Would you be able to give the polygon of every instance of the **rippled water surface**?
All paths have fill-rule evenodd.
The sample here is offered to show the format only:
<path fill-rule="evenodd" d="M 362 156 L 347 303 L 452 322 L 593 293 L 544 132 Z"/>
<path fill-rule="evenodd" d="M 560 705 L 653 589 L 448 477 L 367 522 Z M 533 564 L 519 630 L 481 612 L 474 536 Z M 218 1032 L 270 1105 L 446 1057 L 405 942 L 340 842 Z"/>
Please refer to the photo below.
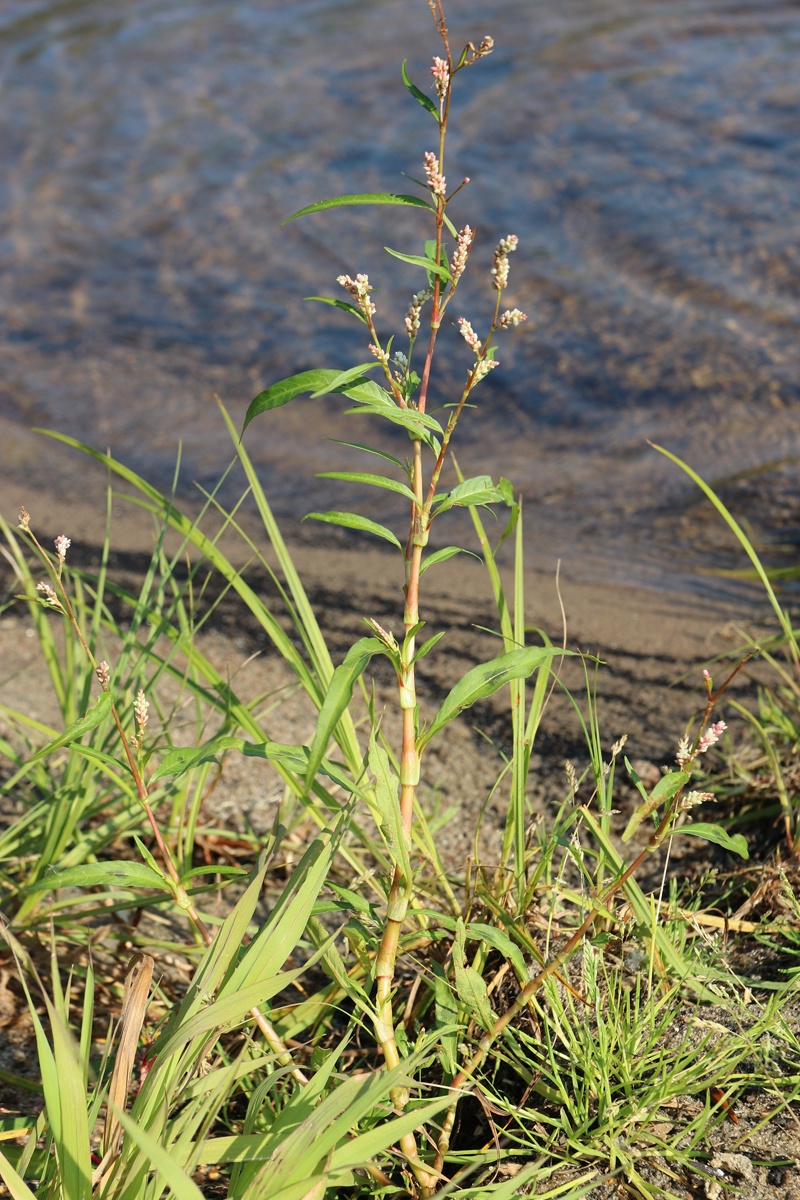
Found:
<path fill-rule="evenodd" d="M 447 170 L 450 181 L 471 176 L 450 215 L 479 226 L 473 281 L 460 307 L 479 330 L 488 323 L 489 292 L 481 287 L 497 236 L 519 234 L 507 302 L 529 312 L 529 324 L 505 338 L 461 449 L 465 465 L 508 474 L 525 492 L 530 531 L 547 563 L 557 553 L 585 571 L 673 583 L 684 564 L 727 561 L 728 535 L 699 506 L 689 485 L 646 444 L 654 439 L 689 459 L 768 540 L 794 544 L 800 527 L 796 460 L 800 438 L 800 217 L 800 9 L 795 3 L 709 0 L 450 0 L 453 43 L 494 35 L 496 53 L 459 77 Z M 433 148 L 434 123 L 401 87 L 399 61 L 427 89 L 430 55 L 439 51 L 426 0 L 114 0 L 5 0 L 0 13 L 0 140 L 2 359 L 0 410 L 8 469 L 30 476 L 35 467 L 14 431 L 34 424 L 56 427 L 115 453 L 159 483 L 169 481 L 179 441 L 184 443 L 184 477 L 211 484 L 231 452 L 213 397 L 219 393 L 239 423 L 251 396 L 275 379 L 314 366 L 347 366 L 366 358 L 360 332 L 340 312 L 302 301 L 309 294 L 335 295 L 337 273 L 369 271 L 385 330 L 396 328 L 419 277 L 383 254 L 385 244 L 416 253 L 428 232 L 414 214 L 398 219 L 390 209 L 346 209 L 280 227 L 283 217 L 322 196 L 361 190 L 414 190 L 400 172 L 419 175 L 423 150 Z M 283 516 L 342 502 L 333 485 L 312 480 L 314 470 L 356 463 L 349 451 L 331 452 L 320 435 L 362 440 L 331 399 L 299 402 L 253 424 L 247 443 Z M 436 393 L 444 400 L 468 366 L 464 344 L 447 329 Z"/>

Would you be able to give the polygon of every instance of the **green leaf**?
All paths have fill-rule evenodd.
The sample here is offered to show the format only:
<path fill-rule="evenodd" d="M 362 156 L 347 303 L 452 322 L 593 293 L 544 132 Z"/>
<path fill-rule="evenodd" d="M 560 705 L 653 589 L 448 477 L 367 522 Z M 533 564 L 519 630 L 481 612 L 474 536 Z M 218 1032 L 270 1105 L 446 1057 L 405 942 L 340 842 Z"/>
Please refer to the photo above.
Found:
<path fill-rule="evenodd" d="M 426 209 L 431 212 L 437 211 L 429 203 L 417 197 L 400 194 L 388 193 L 375 193 L 371 194 L 351 194 L 330 198 L 308 205 L 283 221 L 284 225 L 302 216 L 339 207 L 358 205 L 391 205 L 408 206 Z"/>
<path fill-rule="evenodd" d="M 399 802 L 399 779 L 392 770 L 387 753 L 376 743 L 374 731 L 370 734 L 369 755 L 369 765 L 376 782 L 375 792 L 381 827 L 388 844 L 393 864 L 399 866 L 408 890 L 411 885 L 411 871 L 409 855 L 409 840 L 402 827 Z"/>
<path fill-rule="evenodd" d="M 208 761 L 216 761 L 218 755 L 228 750 L 236 750 L 244 756 L 265 759 L 276 763 L 302 778 L 306 773 L 310 752 L 306 746 L 273 742 L 253 743 L 241 738 L 222 736 L 210 740 L 201 747 L 176 749 L 165 755 L 157 770 L 150 779 L 150 783 L 165 776 L 178 776 Z M 324 758 L 317 771 L 325 775 L 347 791 L 360 794 L 359 790 L 343 769 Z"/>
<path fill-rule="evenodd" d="M 631 817 L 622 836 L 623 843 L 629 841 L 640 824 L 659 808 L 663 804 L 669 803 L 686 785 L 690 779 L 690 774 L 678 771 L 672 771 L 660 779 L 653 789 L 646 802 L 637 809 Z"/>
<path fill-rule="evenodd" d="M 392 455 L 384 451 L 359 443 L 352 443 L 337 439 L 331 438 L 330 441 L 348 448 L 356 449 L 372 455 L 378 456 L 394 464 L 403 471 L 405 465 L 398 459 Z"/>
<path fill-rule="evenodd" d="M 425 641 L 415 653 L 412 660 L 412 665 L 418 662 L 430 652 L 444 635 L 445 631 L 441 631 Z"/>
<path fill-rule="evenodd" d="M 417 438 L 430 444 L 431 440 L 428 430 L 436 433 L 439 437 L 443 437 L 443 431 L 439 422 L 430 415 L 411 408 L 403 409 L 393 406 L 380 406 L 367 404 L 348 411 L 360 415 L 374 415 L 379 416 L 404 427 Z"/>
<path fill-rule="evenodd" d="M 418 738 L 418 747 L 420 751 L 440 729 L 465 709 L 479 700 L 490 696 L 511 680 L 528 677 L 549 659 L 566 653 L 562 649 L 531 647 L 512 651 L 471 669 L 449 693 L 430 725 Z"/>
<path fill-rule="evenodd" d="M 440 501 L 435 507 L 433 515 L 437 516 L 455 506 L 463 506 L 467 507 L 507 501 L 503 488 L 494 485 L 489 475 L 482 475 L 465 481 L 459 484 Z"/>
<path fill-rule="evenodd" d="M 430 567 L 438 563 L 446 561 L 460 553 L 464 553 L 469 554 L 480 561 L 479 556 L 474 553 L 458 547 L 451 546 L 443 548 L 428 555 L 422 562 L 420 570 L 420 574 Z"/>
<path fill-rule="evenodd" d="M 675 832 L 700 838 L 718 845 L 727 850 L 740 856 L 745 859 L 749 859 L 749 851 L 745 837 L 741 834 L 730 835 L 720 826 L 713 824 L 698 822 L 682 826 Z"/>
<path fill-rule="evenodd" d="M 440 120 L 438 110 L 434 102 L 411 81 L 407 71 L 407 60 L 404 59 L 402 64 L 401 71 L 403 82 L 407 89 L 423 108 L 430 112 L 438 124 Z"/>
<path fill-rule="evenodd" d="M 314 301 L 336 307 L 357 317 L 363 324 L 369 324 L 361 311 L 353 305 L 339 299 L 316 296 L 310 296 L 303 298 L 308 301 Z"/>
<path fill-rule="evenodd" d="M 334 479 L 349 482 L 359 483 L 392 491 L 404 496 L 416 505 L 416 498 L 412 490 L 407 485 L 388 477 L 367 473 L 341 471 L 319 472 L 316 477 Z"/>
<path fill-rule="evenodd" d="M 385 651 L 383 643 L 376 638 L 361 638 L 349 649 L 343 661 L 334 671 L 317 720 L 317 725 L 306 770 L 306 783 L 310 785 L 320 767 L 328 741 L 351 699 L 355 684 L 374 655 Z"/>
<path fill-rule="evenodd" d="M 436 274 L 446 282 L 451 281 L 451 274 L 447 266 L 437 264 L 435 260 L 422 256 L 403 254 L 385 245 L 386 252 L 396 258 L 409 264 L 421 267 L 426 270 L 429 274 Z"/>
<path fill-rule="evenodd" d="M 366 377 L 364 373 L 374 369 L 378 364 L 375 361 L 364 363 L 335 374 L 334 378 L 330 380 L 311 393 L 311 398 L 315 399 L 329 393 L 344 392 L 346 388 L 355 382 L 360 383 L 365 381 Z"/>
<path fill-rule="evenodd" d="M 67 869 L 51 871 L 31 885 L 26 891 L 41 891 L 67 887 L 89 887 L 100 886 L 138 888 L 151 888 L 169 891 L 162 876 L 141 863 L 121 861 L 86 864 Z"/>
<path fill-rule="evenodd" d="M 317 369 L 300 373 L 275 383 L 257 395 L 249 405 L 242 428 L 242 436 L 254 417 L 265 411 L 270 411 L 288 403 L 299 395 L 306 394 L 318 396 L 334 391 L 349 395 L 354 399 L 360 397 L 350 382 L 349 386 L 340 386 L 338 382 L 343 378 L 343 372 L 327 369 Z M 362 385 L 370 384 L 380 392 L 384 391 L 367 378 L 356 381 Z M 371 392 L 364 392 L 364 398 L 375 404 L 378 398 Z"/>
<path fill-rule="evenodd" d="M 465 945 L 465 931 L 463 922 L 459 917 L 452 953 L 456 991 L 461 1004 L 469 1015 L 477 1018 L 484 1029 L 489 1030 L 493 1027 L 494 1018 L 488 996 L 487 986 L 481 975 L 472 967 L 466 964 Z"/>
<path fill-rule="evenodd" d="M 28 761 L 28 767 L 56 750 L 77 740 L 95 728 L 105 720 L 110 713 L 112 700 L 110 692 L 103 692 L 97 702 L 85 715 L 74 722 L 61 734 L 36 752 Z"/>
<path fill-rule="evenodd" d="M 384 526 L 354 513 L 333 511 L 323 513 L 312 512 L 307 514 L 302 520 L 313 519 L 344 527 L 369 533 L 387 540 L 402 550 L 402 546 L 393 532 Z"/>

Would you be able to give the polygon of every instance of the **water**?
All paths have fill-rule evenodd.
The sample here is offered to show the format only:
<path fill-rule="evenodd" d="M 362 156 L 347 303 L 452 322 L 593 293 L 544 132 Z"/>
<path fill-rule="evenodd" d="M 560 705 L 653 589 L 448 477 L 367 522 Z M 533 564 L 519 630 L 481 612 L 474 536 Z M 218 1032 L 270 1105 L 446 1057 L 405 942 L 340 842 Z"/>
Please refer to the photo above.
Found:
<path fill-rule="evenodd" d="M 480 407 L 460 444 L 464 466 L 508 475 L 525 494 L 532 544 L 546 567 L 558 553 L 574 573 L 691 587 L 697 567 L 736 564 L 730 537 L 681 474 L 647 445 L 648 438 L 685 457 L 749 520 L 762 543 L 793 547 L 798 538 L 800 194 L 800 8 L 790 2 L 741 0 L 450 0 L 452 44 L 493 34 L 496 53 L 459 77 L 447 174 L 472 177 L 451 215 L 479 226 L 478 276 L 458 310 L 485 329 L 490 295 L 482 287 L 496 237 L 514 231 L 520 238 L 507 299 L 530 314 L 528 325 L 501 340 L 501 366 L 482 387 Z M 417 253 L 425 231 L 414 213 L 399 219 L 391 209 L 349 209 L 280 227 L 281 219 L 314 199 L 351 191 L 414 189 L 400 172 L 419 175 L 423 150 L 433 148 L 434 123 L 401 88 L 399 59 L 426 89 L 430 56 L 439 50 L 425 0 L 236 0 L 5 0 L 0 13 L 0 140 L 2 360 L 0 419 L 4 433 L 35 424 L 58 428 L 114 453 L 161 485 L 168 482 L 182 441 L 184 479 L 212 484 L 231 452 L 213 397 L 219 393 L 239 423 L 252 396 L 272 381 L 300 370 L 366 360 L 360 331 L 333 309 L 302 302 L 306 295 L 336 295 L 336 274 L 370 272 L 384 329 L 396 328 L 419 276 L 386 258 L 384 244 Z M 364 440 L 335 401 L 301 401 L 253 424 L 247 441 L 282 517 L 344 502 L 335 485 L 313 480 L 314 470 L 356 464 L 352 451 L 331 452 L 320 435 Z M 436 395 L 444 399 L 468 366 L 464 344 L 447 329 Z M 7 468 L 29 476 L 35 465 L 9 451 Z M 374 516 L 390 515 L 383 494 L 366 500 Z"/>

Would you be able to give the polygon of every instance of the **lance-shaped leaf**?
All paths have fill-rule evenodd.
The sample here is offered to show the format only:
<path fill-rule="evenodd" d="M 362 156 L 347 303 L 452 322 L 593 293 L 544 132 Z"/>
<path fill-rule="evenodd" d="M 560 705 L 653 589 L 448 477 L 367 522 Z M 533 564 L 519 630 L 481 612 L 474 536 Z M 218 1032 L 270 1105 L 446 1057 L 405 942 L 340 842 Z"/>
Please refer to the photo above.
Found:
<path fill-rule="evenodd" d="M 84 716 L 72 723 L 64 732 L 41 748 L 28 760 L 28 767 L 56 750 L 77 740 L 98 726 L 110 713 L 112 700 L 110 692 L 104 692 L 97 701 Z"/>
<path fill-rule="evenodd" d="M 334 298 L 315 296 L 310 296 L 303 298 L 308 301 L 314 301 L 336 307 L 357 317 L 362 323 L 367 324 L 366 318 L 360 310 L 355 306 L 347 302 Z"/>
<path fill-rule="evenodd" d="M 372 534 L 390 542 L 402 550 L 401 544 L 393 532 L 383 525 L 355 513 L 335 511 L 330 511 L 323 513 L 314 512 L 306 514 L 303 520 L 312 519 Z"/>
<path fill-rule="evenodd" d="M 407 60 L 404 58 L 401 69 L 403 82 L 406 88 L 422 107 L 426 109 L 434 118 L 439 124 L 439 113 L 437 108 L 433 101 L 412 82 L 407 71 Z"/>
<path fill-rule="evenodd" d="M 326 382 L 311 393 L 311 398 L 314 399 L 330 393 L 343 392 L 351 385 L 363 383 L 366 378 L 365 373 L 377 367 L 377 362 L 370 362 L 355 366 L 344 371 L 336 373 L 333 379 Z"/>
<path fill-rule="evenodd" d="M 388 755 L 377 743 L 373 732 L 370 737 L 369 754 L 369 766 L 375 778 L 375 793 L 381 827 L 388 845 L 393 864 L 400 867 L 407 889 L 411 887 L 411 871 L 409 855 L 409 840 L 402 827 L 399 802 L 399 779 L 391 768 Z"/>
<path fill-rule="evenodd" d="M 504 490 L 494 484 L 490 476 L 482 475 L 466 480 L 459 484 L 436 504 L 432 515 L 437 516 L 455 506 L 461 506 L 468 507 L 487 504 L 505 502 L 507 498 Z"/>
<path fill-rule="evenodd" d="M 404 254 L 385 245 L 384 249 L 392 256 L 406 263 L 424 268 L 428 273 L 437 275 L 448 283 L 451 279 L 451 275 L 449 269 L 446 265 L 437 264 L 435 260 L 424 256 Z"/>
<path fill-rule="evenodd" d="M 265 411 L 269 411 L 285 405 L 298 396 L 305 394 L 318 396 L 334 391 L 368 403 L 380 403 L 386 393 L 373 381 L 360 376 L 347 378 L 351 373 L 328 369 L 318 369 L 300 373 L 275 383 L 257 395 L 249 405 L 242 428 L 242 436 L 254 417 Z"/>
<path fill-rule="evenodd" d="M 471 669 L 448 694 L 429 727 L 419 736 L 418 747 L 420 751 L 440 729 L 465 709 L 476 702 L 493 694 L 505 684 L 515 679 L 526 678 L 546 662 L 554 657 L 570 653 L 561 649 L 549 647 L 532 647 L 512 651 Z"/>
<path fill-rule="evenodd" d="M 339 720 L 350 702 L 355 684 L 374 655 L 385 651 L 385 647 L 378 638 L 361 638 L 350 648 L 341 664 L 334 670 L 329 687 L 318 716 L 316 729 L 306 770 L 306 783 L 310 786 L 323 760 L 326 746 Z"/>
<path fill-rule="evenodd" d="M 454 546 L 449 546 L 441 549 L 430 554 L 423 560 L 420 570 L 420 574 L 430 567 L 442 562 L 446 561 L 460 553 L 465 553 L 470 555 L 480 561 L 479 556 L 470 551 Z"/>
<path fill-rule="evenodd" d="M 162 875 L 144 864 L 130 861 L 105 861 L 96 863 L 89 863 L 62 870 L 50 871 L 27 888 L 28 892 L 50 890 L 68 887 L 84 887 L 105 886 L 115 888 L 123 887 L 136 889 L 149 888 L 172 891 Z"/>
<path fill-rule="evenodd" d="M 347 482 L 359 483 L 392 491 L 405 497 L 416 505 L 416 498 L 413 492 L 407 485 L 388 477 L 368 473 L 339 471 L 317 473 L 316 478 L 324 478 L 335 479 Z"/>
<path fill-rule="evenodd" d="M 452 957 L 456 990 L 461 1004 L 471 1016 L 475 1017 L 484 1029 L 491 1030 L 495 1019 L 490 1005 L 486 983 L 480 974 L 466 962 L 465 943 L 466 936 L 463 920 L 459 918 L 452 950 Z"/>
<path fill-rule="evenodd" d="M 713 824 L 698 822 L 682 826 L 675 832 L 700 838 L 718 845 L 725 849 L 748 860 L 749 854 L 746 838 L 741 834 L 730 835 L 720 826 Z"/>
<path fill-rule="evenodd" d="M 634 812 L 629 821 L 622 836 L 623 843 L 629 841 L 640 824 L 655 812 L 661 806 L 670 802 L 686 785 L 690 779 L 690 774 L 679 771 L 673 771 L 662 777 L 655 786 L 646 801 Z"/>
<path fill-rule="evenodd" d="M 370 194 L 349 194 L 316 202 L 303 208 L 284 220 L 281 224 L 286 224 L 302 216 L 340 207 L 358 205 L 390 205 L 407 206 L 424 209 L 435 214 L 436 210 L 432 205 L 418 197 L 392 193 L 374 193 Z M 444 221 L 452 235 L 457 238 L 458 232 L 445 213 Z"/>

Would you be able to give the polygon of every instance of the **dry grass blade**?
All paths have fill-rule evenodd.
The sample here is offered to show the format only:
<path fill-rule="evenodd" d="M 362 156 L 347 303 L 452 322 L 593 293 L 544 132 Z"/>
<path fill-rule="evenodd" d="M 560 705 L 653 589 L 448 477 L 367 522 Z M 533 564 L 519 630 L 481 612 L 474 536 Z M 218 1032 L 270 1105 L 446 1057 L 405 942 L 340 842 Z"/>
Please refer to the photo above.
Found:
<path fill-rule="evenodd" d="M 103 1138 L 103 1164 L 118 1150 L 122 1132 L 116 1110 L 125 1110 L 139 1038 L 146 1013 L 155 960 L 147 954 L 138 953 L 130 960 L 125 980 L 119 1046 L 108 1095 L 108 1103 Z M 104 1168 L 102 1163 L 98 1173 L 103 1173 Z"/>

